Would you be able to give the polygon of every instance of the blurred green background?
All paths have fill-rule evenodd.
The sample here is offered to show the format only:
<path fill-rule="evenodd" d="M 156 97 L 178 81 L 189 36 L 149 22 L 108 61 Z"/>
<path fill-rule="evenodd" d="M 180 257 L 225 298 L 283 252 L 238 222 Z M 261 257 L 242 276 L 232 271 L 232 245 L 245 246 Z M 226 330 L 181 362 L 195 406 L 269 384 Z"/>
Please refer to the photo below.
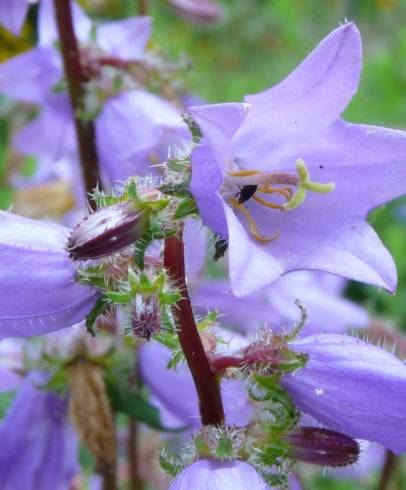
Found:
<path fill-rule="evenodd" d="M 176 16 L 164 0 L 149 0 L 149 12 L 154 19 L 153 41 L 175 59 L 185 56 L 192 62 L 192 67 L 186 77 L 186 83 L 191 92 L 211 102 L 240 101 L 244 95 L 268 88 L 289 73 L 317 43 L 324 36 L 347 19 L 356 22 L 362 33 L 364 56 L 364 69 L 359 90 L 344 115 L 350 121 L 406 128 L 406 0 L 222 0 L 225 15 L 218 23 L 210 25 L 196 25 Z M 399 287 L 396 295 L 392 296 L 381 290 L 360 284 L 351 284 L 347 294 L 364 304 L 375 314 L 386 318 L 400 330 L 406 330 L 406 199 L 401 199 L 372 213 L 370 219 L 395 259 L 399 275 Z M 7 176 L 11 165 L 7 147 L 9 130 L 7 117 L 10 111 L 9 102 L 2 99 L 0 103 L 0 207 L 7 208 L 13 199 Z M 136 14 L 138 6 L 135 0 L 85 0 L 81 2 L 95 18 L 120 18 Z M 21 39 L 0 31 L 0 59 L 4 59 L 26 49 L 35 42 L 35 8 L 33 8 Z M 336 480 L 336 472 L 327 472 L 325 476 L 309 477 L 308 490 L 374 488 L 370 483 L 353 483 Z M 392 489 L 406 489 L 406 471 L 401 469 Z"/>

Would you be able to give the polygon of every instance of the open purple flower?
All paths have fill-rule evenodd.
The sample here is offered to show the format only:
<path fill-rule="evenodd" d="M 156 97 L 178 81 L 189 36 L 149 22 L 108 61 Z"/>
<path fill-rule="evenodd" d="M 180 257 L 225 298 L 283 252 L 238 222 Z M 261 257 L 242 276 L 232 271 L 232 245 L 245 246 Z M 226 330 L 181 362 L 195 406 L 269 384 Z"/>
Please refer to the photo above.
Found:
<path fill-rule="evenodd" d="M 202 490 L 271 490 L 268 485 L 252 466 L 242 461 L 237 460 L 228 462 L 224 462 L 214 459 L 201 459 L 184 469 L 175 479 L 170 486 L 168 490 L 181 490 L 185 489 Z"/>
<path fill-rule="evenodd" d="M 2 278 L 2 294 L 0 300 L 0 338 L 9 337 L 24 337 L 38 335 L 68 327 L 83 320 L 95 304 L 99 293 L 94 289 L 75 282 L 75 268 L 66 249 L 70 230 L 60 225 L 32 220 L 0 210 L 0 266 Z"/>
<path fill-rule="evenodd" d="M 406 367 L 404 363 L 389 352 L 356 338 L 333 334 L 312 336 L 293 341 L 288 345 L 298 352 L 308 354 L 309 360 L 305 366 L 293 374 L 284 376 L 281 383 L 288 392 L 299 409 L 315 418 L 327 427 L 357 438 L 378 442 L 398 454 L 406 451 L 406 419 L 404 415 L 406 403 Z"/>
<path fill-rule="evenodd" d="M 0 425 L 0 435 L 2 442 L 2 450 L 0 454 L 0 479 L 3 490 L 22 490 L 27 488 L 68 490 L 73 477 L 80 469 L 77 458 L 78 452 L 78 441 L 75 433 L 67 418 L 67 400 L 52 392 L 47 391 L 40 388 L 47 378 L 44 373 L 36 372 L 27 377 L 6 415 Z"/>
<path fill-rule="evenodd" d="M 191 190 L 198 204 L 203 221 L 214 231 L 229 241 L 229 261 L 231 282 L 234 293 L 241 296 L 263 288 L 288 271 L 303 269 L 322 270 L 380 286 L 393 291 L 396 285 L 396 270 L 392 258 L 365 219 L 370 210 L 403 194 L 406 188 L 406 133 L 385 128 L 346 123 L 340 116 L 357 89 L 361 68 L 361 41 L 356 25 L 349 23 L 335 30 L 284 80 L 274 87 L 259 94 L 247 96 L 244 104 L 221 104 L 197 107 L 189 110 L 202 130 L 203 141 L 193 152 Z"/>

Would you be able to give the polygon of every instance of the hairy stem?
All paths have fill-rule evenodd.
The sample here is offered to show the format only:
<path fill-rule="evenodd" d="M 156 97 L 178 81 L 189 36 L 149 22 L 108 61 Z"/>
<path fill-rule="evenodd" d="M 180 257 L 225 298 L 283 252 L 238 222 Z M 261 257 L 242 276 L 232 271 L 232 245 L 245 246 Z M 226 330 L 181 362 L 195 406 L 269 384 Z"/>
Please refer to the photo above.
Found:
<path fill-rule="evenodd" d="M 168 238 L 165 241 L 164 265 L 180 290 L 182 298 L 173 308 L 173 315 L 177 324 L 179 339 L 194 381 L 198 396 L 201 419 L 203 425 L 218 425 L 224 422 L 224 414 L 218 381 L 210 366 L 197 329 L 187 289 L 185 278 L 184 247 L 181 235 Z"/>
<path fill-rule="evenodd" d="M 387 490 L 394 474 L 397 466 L 398 460 L 393 452 L 389 450 L 386 450 L 384 464 L 382 468 L 381 476 L 376 490 Z"/>
<path fill-rule="evenodd" d="M 83 70 L 80 59 L 80 54 L 77 41 L 75 35 L 72 15 L 71 0 L 54 0 L 57 25 L 61 52 L 64 64 L 65 75 L 67 80 L 69 96 L 73 112 L 81 166 L 85 184 L 86 191 L 89 195 L 100 183 L 100 172 L 99 168 L 95 137 L 95 131 L 93 121 L 88 121 L 83 119 L 85 84 L 88 80 Z"/>

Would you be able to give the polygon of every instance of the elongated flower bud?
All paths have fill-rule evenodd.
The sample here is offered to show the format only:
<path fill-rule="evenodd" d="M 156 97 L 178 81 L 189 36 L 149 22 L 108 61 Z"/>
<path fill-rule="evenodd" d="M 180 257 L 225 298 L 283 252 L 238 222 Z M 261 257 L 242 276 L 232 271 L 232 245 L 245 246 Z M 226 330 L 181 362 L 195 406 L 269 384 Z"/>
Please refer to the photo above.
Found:
<path fill-rule="evenodd" d="M 215 0 L 169 0 L 169 3 L 178 15 L 193 23 L 206 24 L 218 21 L 223 16 L 223 11 L 220 5 Z"/>
<path fill-rule="evenodd" d="M 285 440 L 290 446 L 289 452 L 292 457 L 298 460 L 313 464 L 333 466 L 334 467 L 350 465 L 357 461 L 359 454 L 359 445 L 354 439 L 344 434 L 334 431 L 322 428 L 310 427 L 300 427 L 283 436 Z"/>
<path fill-rule="evenodd" d="M 135 336 L 143 338 L 149 341 L 151 337 L 158 333 L 161 328 L 158 300 L 155 295 L 144 297 L 140 295 L 137 295 L 132 305 L 131 318 L 131 324 Z"/>
<path fill-rule="evenodd" d="M 105 208 L 100 209 L 82 220 L 73 230 L 68 242 L 67 250 L 73 260 L 90 260 L 108 256 L 120 251 L 131 244 L 138 238 L 142 236 L 144 229 L 144 224 L 145 212 L 134 210 L 133 204 L 129 202 L 121 202 Z"/>

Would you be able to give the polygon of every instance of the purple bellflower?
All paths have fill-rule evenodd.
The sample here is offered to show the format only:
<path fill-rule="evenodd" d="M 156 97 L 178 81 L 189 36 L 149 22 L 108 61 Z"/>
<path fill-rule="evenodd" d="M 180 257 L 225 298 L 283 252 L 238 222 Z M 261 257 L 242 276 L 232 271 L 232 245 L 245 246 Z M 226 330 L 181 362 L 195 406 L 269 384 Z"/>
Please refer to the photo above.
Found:
<path fill-rule="evenodd" d="M 201 459 L 184 469 L 175 479 L 170 486 L 168 490 L 182 490 L 186 489 L 201 490 L 244 490 L 248 489 L 255 490 L 269 490 L 271 489 L 253 467 L 246 463 L 238 460 L 227 462 L 214 459 Z"/>
<path fill-rule="evenodd" d="M 406 451 L 406 419 L 404 415 L 404 408 L 406 404 L 406 367 L 404 363 L 389 352 L 353 337 L 329 334 L 322 334 L 295 340 L 288 345 L 298 352 L 308 354 L 309 358 L 306 365 L 293 374 L 283 376 L 281 383 L 291 396 L 297 407 L 305 413 L 310 415 L 327 427 L 356 438 L 365 439 L 382 444 L 397 454 Z"/>
<path fill-rule="evenodd" d="M 192 377 L 186 365 L 178 365 L 175 370 L 166 368 L 172 354 L 167 348 L 156 342 L 142 345 L 139 351 L 139 359 L 141 374 L 144 381 L 151 393 L 153 402 L 157 405 L 160 410 L 162 422 L 164 426 L 177 428 L 182 427 L 194 429 L 200 427 L 200 421 L 197 396 Z M 243 427 L 249 423 L 253 407 L 244 386 L 244 382 L 240 380 L 225 380 L 221 381 L 222 395 L 227 423 Z"/>
<path fill-rule="evenodd" d="M 2 279 L 3 293 L 0 300 L 0 337 L 24 337 L 43 334 L 70 326 L 83 320 L 93 307 L 98 297 L 96 290 L 88 286 L 83 286 L 75 281 L 75 268 L 66 249 L 70 232 L 68 228 L 52 223 L 36 221 L 1 211 L 0 216 L 0 275 Z"/>
<path fill-rule="evenodd" d="M 24 490 L 28 488 L 35 490 L 49 489 L 68 490 L 73 477 L 80 469 L 77 458 L 78 448 L 78 442 L 76 434 L 67 417 L 67 400 L 54 393 L 39 388 L 46 380 L 44 373 L 34 372 L 27 377 L 3 420 L 0 425 L 0 435 L 2 443 L 2 450 L 0 454 L 0 473 L 1 489 L 6 490 Z"/>
<path fill-rule="evenodd" d="M 89 95 L 88 102 L 90 112 L 98 112 L 95 122 L 97 144 L 103 178 L 110 183 L 136 174 L 143 175 L 151 171 L 150 165 L 166 159 L 169 145 L 189 138 L 189 134 L 176 106 L 157 96 L 146 92 L 142 85 L 129 81 L 123 84 L 122 92 L 117 94 L 113 88 L 116 71 L 109 63 L 126 66 L 130 63 L 141 63 L 144 58 L 144 50 L 150 36 L 151 19 L 147 17 L 136 17 L 95 26 L 95 43 L 91 40 L 92 22 L 75 2 L 73 11 L 75 32 L 81 44 L 83 60 L 94 71 L 99 84 L 98 92 L 103 92 L 104 102 L 100 104 Z M 77 159 L 77 150 L 71 111 L 66 93 L 53 93 L 52 88 L 63 79 L 62 61 L 59 53 L 53 44 L 57 38 L 52 1 L 42 0 L 39 13 L 39 46 L 5 62 L 0 65 L 0 92 L 11 98 L 40 105 L 42 109 L 38 116 L 19 131 L 14 138 L 14 147 L 22 154 L 36 156 L 39 160 L 42 175 L 45 180 L 54 177 L 55 170 L 52 163 L 63 158 Z M 51 132 L 43 130 L 44 126 L 56 128 Z M 78 172 L 74 173 L 71 180 L 76 180 Z"/>
<path fill-rule="evenodd" d="M 229 242 L 229 266 L 232 289 L 236 295 L 242 296 L 263 288 L 287 272 L 299 269 L 321 270 L 377 285 L 392 291 L 396 288 L 396 269 L 392 258 L 374 231 L 365 221 L 368 211 L 405 193 L 406 176 L 406 133 L 386 128 L 347 123 L 339 117 L 356 92 L 362 65 L 360 33 L 354 24 L 348 23 L 333 31 L 316 48 L 288 77 L 274 87 L 261 93 L 247 96 L 243 104 L 223 104 L 203 106 L 189 109 L 203 133 L 202 143 L 192 152 L 192 173 L 191 190 L 196 200 L 204 223 Z"/>

